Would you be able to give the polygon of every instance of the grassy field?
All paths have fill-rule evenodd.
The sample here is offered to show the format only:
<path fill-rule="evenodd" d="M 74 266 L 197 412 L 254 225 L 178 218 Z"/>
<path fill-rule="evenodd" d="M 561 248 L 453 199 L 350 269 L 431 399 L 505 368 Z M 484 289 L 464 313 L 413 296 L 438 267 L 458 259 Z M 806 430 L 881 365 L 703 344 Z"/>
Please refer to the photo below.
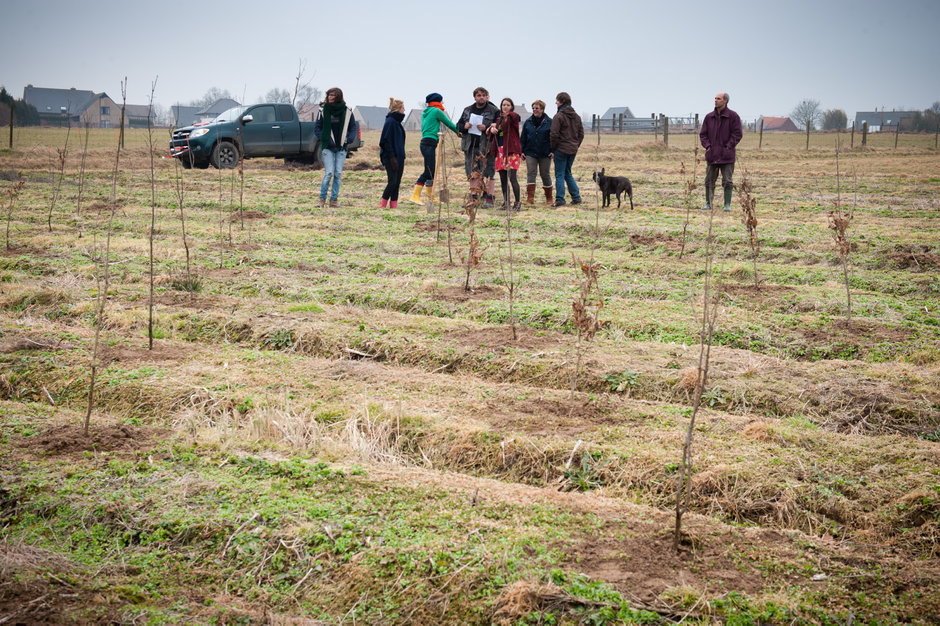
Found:
<path fill-rule="evenodd" d="M 366 624 L 871 623 L 934 623 L 940 619 L 940 160 L 931 135 L 872 135 L 865 149 L 833 134 L 814 134 L 808 151 L 802 134 L 745 135 L 735 177 L 750 179 L 757 205 L 759 252 L 754 258 L 740 208 L 712 216 L 719 310 L 702 410 L 696 422 L 690 499 L 681 551 L 672 550 L 675 495 L 697 373 L 709 215 L 684 190 L 703 176 L 692 135 L 672 135 L 668 149 L 648 135 L 588 136 L 575 163 L 586 205 L 555 209 L 539 204 L 511 217 L 513 304 L 509 300 L 510 257 L 504 213 L 482 210 L 475 227 L 484 255 L 464 291 L 469 233 L 460 205 L 464 191 L 461 156 L 449 139 L 445 146 L 452 201 L 437 214 L 403 201 L 397 210 L 376 208 L 385 181 L 373 132 L 346 166 L 339 208 L 318 208 L 319 171 L 285 168 L 279 160 L 248 160 L 243 171 L 182 171 L 158 157 L 152 190 L 147 131 L 131 131 L 118 161 L 115 130 L 92 130 L 81 173 L 82 132 L 72 131 L 60 192 L 57 159 L 66 129 L 17 129 L 14 150 L 0 150 L 3 230 L 0 264 L 0 622 Z M 580 344 L 571 317 L 580 279 L 572 258 L 598 262 L 601 331 Z M 601 168 L 634 181 L 636 209 L 602 209 L 590 173 Z M 827 217 L 837 203 L 850 211 L 848 272 L 853 314 L 848 321 L 843 272 Z M 105 316 L 96 317 L 113 184 L 115 195 Z M 154 348 L 147 349 L 151 205 L 156 215 L 154 246 Z M 96 329 L 102 344 L 89 433 L 83 427 Z M 409 133 L 404 198 L 420 170 L 416 133 Z M 159 156 L 168 141 L 163 129 L 152 136 Z"/>

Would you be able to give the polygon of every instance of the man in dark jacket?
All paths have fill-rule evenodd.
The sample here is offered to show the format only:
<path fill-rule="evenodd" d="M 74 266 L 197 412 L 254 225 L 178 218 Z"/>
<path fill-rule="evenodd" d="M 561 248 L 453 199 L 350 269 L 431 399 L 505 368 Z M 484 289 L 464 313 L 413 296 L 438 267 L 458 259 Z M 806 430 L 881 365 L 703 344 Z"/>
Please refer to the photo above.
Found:
<path fill-rule="evenodd" d="M 705 148 L 706 167 L 705 182 L 706 205 L 702 209 L 711 210 L 717 178 L 720 171 L 724 193 L 724 211 L 730 211 L 733 186 L 733 174 L 736 157 L 735 148 L 742 138 L 742 127 L 739 115 L 727 107 L 730 98 L 728 92 L 717 93 L 714 100 L 715 106 L 714 110 L 705 116 L 700 132 L 701 145 Z"/>
<path fill-rule="evenodd" d="M 478 87 L 473 91 L 474 103 L 464 109 L 456 125 L 461 138 L 461 148 L 465 154 L 465 168 L 468 179 L 473 171 L 479 168 L 477 156 L 482 155 L 485 164 L 482 169 L 482 175 L 485 192 L 483 206 L 489 208 L 493 207 L 495 184 L 494 180 L 495 166 L 495 157 L 490 155 L 489 140 L 486 130 L 499 116 L 499 109 L 489 101 L 489 91 L 483 87 Z M 481 117 L 477 124 L 471 124 L 470 115 L 477 115 Z"/>
<path fill-rule="evenodd" d="M 577 152 L 583 140 L 584 134 L 581 118 L 572 107 L 570 95 L 565 92 L 560 92 L 556 97 L 556 104 L 558 111 L 552 122 L 550 133 L 550 142 L 555 165 L 556 195 L 554 206 L 561 206 L 565 204 L 565 184 L 572 197 L 572 204 L 576 205 L 582 202 L 580 191 L 572 173 L 572 166 Z"/>

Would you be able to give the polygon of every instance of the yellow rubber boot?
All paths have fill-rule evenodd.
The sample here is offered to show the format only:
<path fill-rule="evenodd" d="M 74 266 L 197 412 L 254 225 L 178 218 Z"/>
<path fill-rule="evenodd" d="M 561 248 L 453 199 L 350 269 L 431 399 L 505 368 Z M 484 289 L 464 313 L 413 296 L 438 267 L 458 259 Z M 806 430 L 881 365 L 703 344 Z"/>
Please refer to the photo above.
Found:
<path fill-rule="evenodd" d="M 425 187 L 425 186 L 420 184 L 416 184 L 410 199 L 410 203 L 411 202 L 418 204 L 422 204 L 422 193 Z"/>
<path fill-rule="evenodd" d="M 424 189 L 424 203 L 429 204 L 436 202 L 437 200 L 434 193 L 434 187 L 430 185 L 426 185 Z"/>

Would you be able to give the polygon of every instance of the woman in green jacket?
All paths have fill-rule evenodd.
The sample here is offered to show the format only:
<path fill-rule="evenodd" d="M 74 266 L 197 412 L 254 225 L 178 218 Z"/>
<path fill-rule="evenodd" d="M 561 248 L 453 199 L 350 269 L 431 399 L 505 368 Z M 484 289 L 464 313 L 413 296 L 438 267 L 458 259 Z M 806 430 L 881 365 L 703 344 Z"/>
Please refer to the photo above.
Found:
<path fill-rule="evenodd" d="M 443 97 L 438 93 L 432 93 L 426 96 L 427 107 L 422 114 L 422 134 L 419 147 L 424 160 L 424 170 L 418 179 L 412 194 L 410 201 L 422 205 L 422 191 L 424 195 L 424 202 L 432 203 L 434 177 L 436 168 L 436 152 L 439 141 L 440 124 L 444 124 L 452 130 L 455 134 L 459 134 L 456 126 L 446 114 L 442 103 Z"/>

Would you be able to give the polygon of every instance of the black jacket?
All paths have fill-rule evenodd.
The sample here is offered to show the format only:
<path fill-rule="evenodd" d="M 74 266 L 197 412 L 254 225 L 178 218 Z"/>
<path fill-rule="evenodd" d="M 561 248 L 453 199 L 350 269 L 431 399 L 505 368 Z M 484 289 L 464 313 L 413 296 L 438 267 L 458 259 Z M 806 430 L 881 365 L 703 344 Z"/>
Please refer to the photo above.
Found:
<path fill-rule="evenodd" d="M 523 126 L 521 137 L 522 151 L 524 155 L 537 158 L 546 158 L 552 153 L 550 142 L 550 131 L 552 122 L 552 118 L 543 113 L 541 117 L 537 118 L 533 115 L 528 118 Z"/>

